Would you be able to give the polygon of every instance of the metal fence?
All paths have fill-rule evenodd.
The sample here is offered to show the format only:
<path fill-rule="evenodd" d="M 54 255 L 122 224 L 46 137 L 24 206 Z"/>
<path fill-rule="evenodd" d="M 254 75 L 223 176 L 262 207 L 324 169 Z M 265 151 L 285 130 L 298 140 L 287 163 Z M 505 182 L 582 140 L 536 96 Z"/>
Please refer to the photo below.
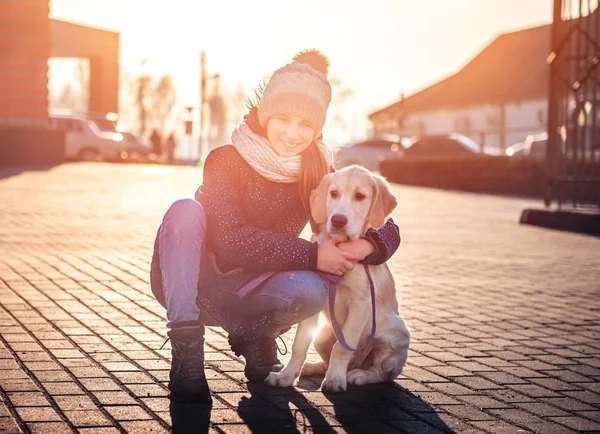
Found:
<path fill-rule="evenodd" d="M 580 208 L 589 207 L 600 208 L 600 17 L 599 0 L 554 0 L 551 51 L 548 61 L 550 68 L 550 79 L 547 160 L 547 180 L 544 201 L 547 206 L 556 203 L 559 208 L 566 206 Z"/>

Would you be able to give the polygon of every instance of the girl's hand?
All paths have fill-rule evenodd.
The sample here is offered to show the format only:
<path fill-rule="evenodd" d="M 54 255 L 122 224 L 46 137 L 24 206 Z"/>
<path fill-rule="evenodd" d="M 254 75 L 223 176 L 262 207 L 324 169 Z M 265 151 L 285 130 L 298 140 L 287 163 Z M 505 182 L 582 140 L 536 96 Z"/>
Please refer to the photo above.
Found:
<path fill-rule="evenodd" d="M 361 238 L 356 240 L 348 241 L 338 244 L 338 248 L 344 251 L 348 252 L 352 252 L 356 254 L 359 258 L 356 262 L 364 259 L 375 251 L 375 247 L 368 241 L 365 239 Z"/>
<path fill-rule="evenodd" d="M 319 245 L 318 250 L 317 269 L 320 271 L 327 272 L 341 276 L 347 271 L 354 268 L 354 263 L 361 259 L 360 255 L 353 251 L 346 251 L 336 246 L 335 240 L 329 240 Z"/>

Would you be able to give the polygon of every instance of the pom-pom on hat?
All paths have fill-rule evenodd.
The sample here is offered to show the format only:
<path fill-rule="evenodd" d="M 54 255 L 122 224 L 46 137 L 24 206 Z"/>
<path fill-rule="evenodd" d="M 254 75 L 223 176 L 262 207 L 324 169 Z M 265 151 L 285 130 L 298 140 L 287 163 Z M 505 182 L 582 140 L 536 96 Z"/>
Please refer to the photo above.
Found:
<path fill-rule="evenodd" d="M 299 116 L 306 120 L 314 128 L 316 137 L 320 134 L 325 122 L 326 114 L 331 98 L 331 86 L 327 78 L 329 59 L 316 49 L 302 51 L 295 55 L 292 62 L 275 71 L 264 88 L 258 109 L 258 118 L 262 127 L 266 127 L 267 122 L 274 116 L 282 114 L 291 114 Z"/>

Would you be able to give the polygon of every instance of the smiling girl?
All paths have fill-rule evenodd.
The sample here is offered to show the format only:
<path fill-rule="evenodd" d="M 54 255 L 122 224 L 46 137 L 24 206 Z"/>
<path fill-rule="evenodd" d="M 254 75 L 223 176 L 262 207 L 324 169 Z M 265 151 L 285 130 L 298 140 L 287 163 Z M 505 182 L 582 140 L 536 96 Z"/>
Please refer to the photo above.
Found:
<path fill-rule="evenodd" d="M 309 196 L 324 175 L 333 170 L 332 152 L 321 136 L 331 98 L 331 87 L 327 77 L 329 60 L 315 49 L 298 53 L 292 62 L 275 71 L 265 86 L 259 90 L 244 119 L 232 132 L 232 144 L 214 149 L 205 160 L 203 181 L 194 198 L 175 201 L 165 214 L 156 239 L 151 272 L 152 291 L 166 309 L 172 349 L 172 361 L 169 386 L 171 400 L 210 402 L 211 398 L 204 371 L 204 325 L 217 325 L 228 331 L 231 350 L 246 360 L 245 375 L 249 381 L 263 381 L 269 373 L 283 368 L 278 359 L 275 339 L 293 325 L 319 312 L 326 303 L 326 285 L 319 272 L 342 275 L 361 259 L 370 264 L 382 264 L 393 254 L 401 243 L 398 228 L 391 219 L 378 230 L 369 229 L 364 239 L 337 244 L 333 241 L 318 245 L 298 237 L 309 220 Z"/>

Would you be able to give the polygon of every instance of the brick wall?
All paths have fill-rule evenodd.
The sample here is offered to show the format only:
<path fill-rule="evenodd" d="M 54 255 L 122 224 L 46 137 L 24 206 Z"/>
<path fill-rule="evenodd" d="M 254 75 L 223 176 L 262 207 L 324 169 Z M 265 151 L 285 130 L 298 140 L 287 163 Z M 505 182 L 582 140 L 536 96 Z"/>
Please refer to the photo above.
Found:
<path fill-rule="evenodd" d="M 0 120 L 14 119 L 43 120 L 48 116 L 47 88 L 48 82 L 48 60 L 50 51 L 49 0 L 0 0 Z"/>

